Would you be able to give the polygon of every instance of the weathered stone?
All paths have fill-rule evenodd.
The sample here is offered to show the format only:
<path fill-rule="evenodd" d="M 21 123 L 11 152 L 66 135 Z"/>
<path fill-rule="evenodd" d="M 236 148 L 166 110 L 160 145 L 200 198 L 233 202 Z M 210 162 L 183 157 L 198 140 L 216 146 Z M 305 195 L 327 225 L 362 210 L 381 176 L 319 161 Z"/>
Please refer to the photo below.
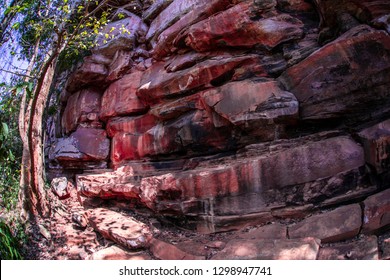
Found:
<path fill-rule="evenodd" d="M 103 172 L 101 171 L 97 174 L 90 174 L 82 175 L 84 174 L 77 175 L 76 180 L 79 192 L 83 195 L 87 197 L 99 197 L 104 199 L 117 198 L 125 198 L 130 199 L 139 198 L 140 191 L 138 186 L 135 185 L 137 176 L 135 174 L 133 168 L 127 168 L 124 173 L 124 168 L 118 168 L 115 172 L 109 171 Z"/>
<path fill-rule="evenodd" d="M 140 84 L 140 81 L 142 76 L 142 72 L 137 71 L 130 74 L 126 75 L 122 78 L 116 81 L 109 86 L 105 92 L 102 98 L 102 106 L 100 114 L 100 118 L 104 120 L 111 117 L 127 115 L 133 115 L 143 113 L 149 108 L 137 97 L 136 92 Z"/>
<path fill-rule="evenodd" d="M 114 184 L 103 179 L 102 181 L 92 182 L 86 186 L 82 186 L 81 191 L 84 196 L 91 197 L 99 197 L 105 199 L 113 199 L 118 198 L 131 200 L 129 199 L 139 199 L 140 191 L 139 187 L 133 183 L 116 183 Z"/>
<path fill-rule="evenodd" d="M 225 142 L 225 134 L 216 129 L 213 125 L 211 119 L 207 117 L 207 112 L 203 111 L 194 111 L 166 123 L 159 123 L 142 134 L 138 134 L 122 132 L 115 135 L 112 141 L 111 159 L 115 165 L 125 160 L 134 160 L 149 156 L 166 155 L 181 151 L 185 148 L 190 149 L 192 144 L 196 145 L 196 149 L 201 153 L 201 148 L 222 150 L 229 144 Z"/>
<path fill-rule="evenodd" d="M 219 186 L 218 182 L 230 182 L 232 189 L 226 186 L 219 190 L 215 189 L 214 190 L 201 188 L 192 190 L 188 195 L 198 197 L 213 197 L 217 193 L 220 195 L 231 193 L 237 193 L 239 183 L 248 187 L 248 192 L 263 188 L 268 189 L 290 186 L 324 177 L 331 176 L 345 170 L 353 169 L 364 165 L 362 148 L 349 139 L 344 137 L 338 137 L 308 144 L 269 155 L 266 157 L 257 157 L 245 159 L 238 159 L 230 166 L 225 164 L 200 172 L 196 170 L 187 172 L 191 180 L 196 180 L 196 176 L 200 176 L 198 180 L 205 180 L 208 185 Z M 181 186 L 186 186 L 184 177 L 181 182 Z M 247 181 L 237 181 L 238 178 L 246 178 Z M 222 180 L 226 175 L 230 180 Z M 284 170 L 283 174 L 278 170 Z"/>
<path fill-rule="evenodd" d="M 290 260 L 316 260 L 320 245 L 320 240 L 313 238 L 306 238 L 304 239 L 278 240 L 233 240 L 227 243 L 225 248 L 212 257 L 212 260 Z"/>
<path fill-rule="evenodd" d="M 373 126 L 363 130 L 358 134 L 362 141 L 364 146 L 365 156 L 366 162 L 374 167 L 378 173 L 381 173 L 389 170 L 390 166 L 390 120 L 386 120 Z"/>
<path fill-rule="evenodd" d="M 135 135 L 139 135 L 144 133 L 153 127 L 157 125 L 157 121 L 156 117 L 150 114 L 145 114 L 145 115 L 130 117 L 123 117 L 110 119 L 107 123 L 106 129 L 109 137 L 114 137 L 116 134 L 121 132 L 128 133 Z"/>
<path fill-rule="evenodd" d="M 198 63 L 192 67 L 179 71 L 168 73 L 165 69 L 165 63 L 163 62 L 153 64 L 145 73 L 142 78 L 140 87 L 137 92 L 138 97 L 142 100 L 152 103 L 164 98 L 176 96 L 194 90 L 198 90 L 216 85 L 220 83 L 219 79 L 223 79 L 236 68 L 257 58 L 257 55 L 248 55 L 232 57 L 231 55 L 224 55 Z"/>
<path fill-rule="evenodd" d="M 95 191 L 89 190 L 90 196 L 96 196 L 107 197 L 107 193 L 115 192 L 115 197 L 130 198 L 139 198 L 140 202 L 153 210 L 162 212 L 166 211 L 189 215 L 210 215 L 212 222 L 211 229 L 232 225 L 237 229 L 237 223 L 241 218 L 242 226 L 249 222 L 241 216 L 248 213 L 257 213 L 268 211 L 264 222 L 270 221 L 282 214 L 280 208 L 285 206 L 286 198 L 291 191 L 276 196 L 271 195 L 273 190 L 282 189 L 292 190 L 297 185 L 323 178 L 331 178 L 341 173 L 356 169 L 364 165 L 363 149 L 350 139 L 345 137 L 336 137 L 329 139 L 309 143 L 275 151 L 266 155 L 255 155 L 238 157 L 231 161 L 227 159 L 218 160 L 214 165 L 206 164 L 192 170 L 184 171 L 177 170 L 161 175 L 151 174 L 136 181 L 131 181 L 130 188 L 121 188 L 126 181 L 104 179 L 100 182 L 93 179 Z M 140 157 L 138 153 L 147 151 L 141 146 L 137 146 L 138 142 L 134 144 L 124 142 L 128 137 L 123 138 L 122 133 L 117 133 L 113 140 L 113 151 L 123 158 L 113 159 L 114 164 L 123 160 Z M 316 192 L 305 192 L 308 199 L 322 194 L 323 188 L 319 188 Z M 342 186 L 335 184 L 328 195 L 332 195 L 332 191 L 337 193 Z M 232 216 L 217 223 L 218 218 L 212 215 Z M 169 144 L 172 150 L 177 149 L 178 145 Z M 156 145 L 163 145 L 162 141 L 155 141 Z M 114 144 L 118 136 L 120 144 Z M 341 179 L 338 184 L 345 184 Z M 85 186 L 92 183 L 85 182 Z M 151 147 L 150 143 L 145 146 Z"/>
<path fill-rule="evenodd" d="M 378 241 L 376 236 L 368 236 L 358 240 L 346 243 L 340 244 L 332 244 L 328 246 L 321 248 L 319 252 L 318 259 L 321 260 L 378 260 L 379 256 L 378 247 Z"/>
<path fill-rule="evenodd" d="M 250 80 L 228 83 L 218 88 L 203 92 L 201 95 L 203 102 L 223 118 L 245 130 L 253 131 L 270 127 L 273 132 L 275 129 L 275 125 L 293 123 L 298 119 L 298 103 L 292 93 L 281 90 L 276 81 L 270 80 Z"/>
<path fill-rule="evenodd" d="M 201 5 L 211 0 L 176 0 L 160 13 L 152 22 L 145 39 L 149 40 L 161 34 L 163 31 L 176 22 L 186 14 L 192 10 L 198 5 Z"/>
<path fill-rule="evenodd" d="M 120 247 L 114 245 L 109 247 L 108 247 L 93 253 L 88 259 L 91 260 L 151 260 L 151 258 L 147 253 L 142 251 L 138 252 L 130 252 L 125 250 Z"/>
<path fill-rule="evenodd" d="M 138 39 L 145 36 L 148 29 L 145 23 L 143 23 L 141 18 L 131 13 L 131 16 L 115 22 L 109 23 L 103 28 L 102 33 L 97 39 L 97 46 L 91 51 L 96 54 L 101 54 L 107 57 L 112 58 L 118 50 L 129 50 L 133 49 L 136 44 Z"/>
<path fill-rule="evenodd" d="M 250 61 L 235 69 L 233 74 L 228 73 L 232 80 L 242 80 L 253 76 L 262 77 L 266 77 L 281 73 L 285 70 L 287 66 L 286 62 L 282 56 L 277 54 L 272 56 L 266 55 L 255 57 Z M 193 51 L 191 51 L 184 54 L 177 54 L 168 59 L 164 67 L 167 72 L 175 72 L 189 68 L 205 60 L 231 57 L 244 55 L 242 51 L 218 51 L 198 53 Z"/>
<path fill-rule="evenodd" d="M 301 62 L 286 70 L 279 80 L 284 84 L 286 89 L 296 95 L 300 105 L 300 117 L 305 120 L 312 120 L 338 118 L 353 115 L 362 115 L 362 108 L 366 113 L 383 110 L 388 106 L 388 85 L 390 81 L 390 37 L 383 32 L 374 30 L 365 26 L 358 26 L 334 41 L 323 47 Z"/>
<path fill-rule="evenodd" d="M 125 248 L 134 249 L 146 248 L 149 247 L 149 242 L 151 238 L 151 233 L 148 227 L 144 224 L 130 217 L 107 209 L 101 208 L 97 208 L 90 211 L 90 215 L 89 217 L 90 223 L 94 229 L 100 233 L 106 238 L 114 241 L 118 244 L 125 247 Z"/>
<path fill-rule="evenodd" d="M 177 118 L 189 111 L 200 110 L 205 109 L 199 97 L 199 94 L 195 94 L 187 97 L 180 98 L 180 99 L 169 102 L 161 103 L 151 108 L 150 113 L 157 118 L 163 120 L 167 120 Z"/>
<path fill-rule="evenodd" d="M 163 172 L 171 172 L 183 169 L 185 160 L 178 160 L 176 161 L 167 161 L 151 162 L 133 161 L 124 166 L 120 167 L 114 171 L 110 170 L 98 170 L 96 173 L 82 174 L 76 176 L 76 180 L 79 192 L 88 197 L 113 198 L 126 198 L 130 199 L 139 198 L 140 191 L 139 188 L 139 184 L 142 176 L 148 176 Z"/>
<path fill-rule="evenodd" d="M 361 187 L 361 184 L 357 183 L 358 188 L 351 190 L 350 190 L 345 193 L 340 195 L 336 195 L 328 196 L 331 198 L 326 199 L 316 206 L 323 208 L 333 207 L 342 204 L 346 204 L 347 202 L 360 201 L 368 196 L 373 194 L 377 192 L 378 191 L 378 187 L 374 185 L 375 186 L 364 186 L 364 188 Z M 338 178 L 333 178 L 337 181 L 338 181 Z"/>
<path fill-rule="evenodd" d="M 188 35 L 185 40 L 186 44 L 196 51 L 201 52 L 216 49 L 223 47 L 246 47 L 248 48 L 256 46 L 268 49 L 271 49 L 284 42 L 301 38 L 303 31 L 303 23 L 298 19 L 286 14 L 281 14 L 258 20 L 252 20 L 250 12 L 251 1 L 238 4 L 223 12 L 191 26 L 188 31 Z"/>
<path fill-rule="evenodd" d="M 174 72 L 185 69 L 189 68 L 206 59 L 210 58 L 210 57 L 209 53 L 204 53 L 190 52 L 189 53 L 185 53 L 185 54 L 172 56 L 172 58 L 167 61 L 164 66 L 167 72 Z M 216 57 L 217 55 L 221 53 L 214 53 Z"/>
<path fill-rule="evenodd" d="M 357 204 L 345 206 L 333 210 L 309 217 L 288 228 L 289 237 L 292 238 L 315 237 L 321 239 L 322 243 L 335 242 L 344 240 L 355 237 L 359 233 L 361 226 L 361 219 L 362 215 L 360 206 Z"/>
<path fill-rule="evenodd" d="M 182 44 L 186 36 L 186 29 L 192 25 L 203 20 L 220 11 L 224 10 L 228 7 L 232 0 L 208 0 L 210 1 L 200 3 L 200 5 L 196 6 L 192 9 L 185 15 L 181 17 L 178 21 L 161 33 L 153 43 L 154 46 L 153 51 L 153 56 L 156 58 L 160 58 L 166 56 L 171 53 L 178 49 L 178 45 Z"/>
<path fill-rule="evenodd" d="M 131 58 L 132 53 L 129 51 L 122 50 L 118 50 L 115 55 L 112 61 L 113 62 L 109 65 L 108 74 L 106 80 L 110 82 L 114 81 L 122 77 L 128 72 L 130 72 L 131 67 L 133 66 L 133 62 Z"/>
<path fill-rule="evenodd" d="M 385 0 L 155 0 L 138 1 L 110 0 L 108 6 L 116 7 L 109 14 L 108 38 L 100 34 L 101 45 L 79 67 L 65 86 L 66 72 L 60 73 L 53 87 L 62 90 L 59 114 L 50 116 L 45 154 L 49 154 L 49 168 L 57 168 L 51 174 L 67 173 L 70 177 L 76 175 L 78 201 L 86 209 L 109 206 L 123 214 L 92 213 L 96 228 L 106 237 L 136 250 L 152 248 L 140 253 L 129 253 L 117 246 L 93 254 L 92 259 L 196 259 L 215 258 L 292 259 L 339 259 L 389 258 L 388 233 L 389 226 L 388 191 L 390 179 L 388 118 L 390 114 L 389 84 L 390 62 L 389 25 L 389 3 Z M 87 215 L 80 207 L 71 210 L 73 223 L 67 213 L 54 212 L 47 230 L 59 221 L 53 218 L 63 215 L 63 233 L 51 233 L 51 242 L 64 241 L 68 247 L 55 253 L 85 259 L 99 246 Z M 125 213 L 130 209 L 150 221 L 155 239 L 145 225 L 131 219 Z M 167 235 L 164 221 L 195 231 L 175 231 Z M 378 242 L 372 237 L 362 237 L 361 232 L 378 235 Z M 327 242 L 319 253 L 318 242 L 314 238 Z M 130 32 L 121 32 L 122 22 Z M 64 204 L 77 199 L 73 194 Z M 48 109 L 56 104 L 54 95 Z M 99 105 L 104 94 L 103 109 Z M 310 241 L 294 238 L 309 237 Z M 134 10 L 140 18 L 128 12 Z M 141 19 L 151 26 L 150 31 Z M 319 14 L 313 13 L 314 4 Z"/>
<path fill-rule="evenodd" d="M 251 228 L 247 231 L 242 232 L 238 234 L 238 238 L 247 239 L 253 239 L 257 240 L 262 239 L 286 239 L 287 237 L 287 227 L 278 223 L 273 223 L 275 224 L 271 224 L 256 228 Z"/>
<path fill-rule="evenodd" d="M 71 183 L 69 182 L 68 181 L 66 177 L 62 177 L 58 178 L 54 178 L 51 182 L 51 188 L 54 193 L 61 199 L 64 199 L 69 197 L 70 195 L 70 191 Z"/>
<path fill-rule="evenodd" d="M 152 5 L 143 13 L 143 17 L 144 21 L 149 22 L 154 19 L 167 7 L 174 1 L 172 0 L 157 0 L 152 3 Z"/>
<path fill-rule="evenodd" d="M 315 34 L 308 34 L 301 40 L 294 42 L 289 43 L 284 45 L 283 48 L 283 53 L 284 57 L 288 62 L 288 66 L 290 66 L 294 65 L 298 63 L 310 55 L 315 51 L 320 48 L 319 44 L 318 43 L 318 34 L 314 33 Z"/>
<path fill-rule="evenodd" d="M 110 142 L 106 134 L 105 130 L 89 128 L 79 128 L 67 138 L 58 139 L 53 148 L 52 146 L 51 158 L 52 158 L 60 162 L 64 167 L 73 168 L 82 167 L 84 162 L 100 162 L 108 159 L 110 148 Z"/>
<path fill-rule="evenodd" d="M 81 89 L 86 86 L 91 85 L 96 86 L 105 85 L 105 80 L 108 73 L 107 66 L 103 64 L 95 62 L 91 56 L 84 58 L 83 62 L 76 70 L 68 79 L 66 87 L 67 91 L 74 92 Z"/>
<path fill-rule="evenodd" d="M 101 99 L 101 91 L 97 89 L 93 88 L 88 88 L 75 93 L 69 97 L 65 110 L 62 117 L 62 126 L 67 134 L 75 130 L 80 123 L 88 123 L 92 126 L 99 126 L 98 120 L 97 118 L 93 118 L 92 114 L 98 115 L 100 111 Z"/>
<path fill-rule="evenodd" d="M 370 233 L 379 231 L 382 229 L 384 229 L 390 225 L 390 188 L 375 195 L 368 197 L 364 202 L 364 219 L 362 231 L 364 233 Z"/>
<path fill-rule="evenodd" d="M 150 250 L 153 255 L 157 258 L 163 260 L 205 260 L 205 256 L 193 255 L 189 253 L 183 251 L 177 247 L 173 245 L 163 241 L 153 238 L 150 243 Z"/>

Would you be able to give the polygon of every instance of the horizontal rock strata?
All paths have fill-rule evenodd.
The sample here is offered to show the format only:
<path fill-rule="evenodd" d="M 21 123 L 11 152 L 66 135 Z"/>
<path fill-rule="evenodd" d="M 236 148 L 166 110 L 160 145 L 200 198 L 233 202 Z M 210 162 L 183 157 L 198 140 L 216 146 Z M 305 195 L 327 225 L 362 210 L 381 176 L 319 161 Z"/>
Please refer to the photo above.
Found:
<path fill-rule="evenodd" d="M 332 0 L 328 1 L 278 0 L 257 1 L 215 0 L 160 0 L 126 4 L 112 14 L 112 20 L 98 37 L 98 46 L 76 66 L 61 90 L 60 107 L 49 132 L 46 146 L 48 166 L 55 174 L 77 174 L 75 178 L 80 201 L 86 206 L 115 203 L 126 211 L 136 211 L 147 217 L 155 216 L 190 230 L 207 233 L 248 230 L 214 248 L 180 242 L 176 244 L 151 231 L 147 225 L 129 218 L 127 214 L 105 213 L 113 210 L 91 209 L 90 220 L 95 230 L 129 250 L 145 248 L 157 259 L 380 259 L 388 251 L 381 235 L 386 235 L 389 227 L 390 143 L 390 105 L 389 101 L 390 67 L 389 3 L 382 1 Z M 93 258 L 148 258 L 142 255 L 127 255 L 114 247 Z"/>

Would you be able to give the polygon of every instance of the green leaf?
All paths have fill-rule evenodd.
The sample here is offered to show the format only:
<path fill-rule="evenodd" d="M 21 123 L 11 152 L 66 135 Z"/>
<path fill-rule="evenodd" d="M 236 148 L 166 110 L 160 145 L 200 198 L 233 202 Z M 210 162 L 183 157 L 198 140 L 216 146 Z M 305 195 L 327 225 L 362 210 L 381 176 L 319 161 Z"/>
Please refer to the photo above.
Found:
<path fill-rule="evenodd" d="M 15 156 L 13 154 L 11 150 L 9 150 L 9 158 L 12 162 L 13 161 L 15 160 Z"/>
<path fill-rule="evenodd" d="M 20 85 L 16 87 L 16 93 L 19 94 L 23 91 L 23 86 L 20 86 Z"/>
<path fill-rule="evenodd" d="M 9 132 L 9 129 L 7 124 L 3 122 L 2 123 L 2 127 L 3 135 L 8 136 Z"/>
<path fill-rule="evenodd" d="M 32 92 L 34 87 L 34 83 L 30 82 L 28 84 L 28 91 L 31 93 Z"/>
<path fill-rule="evenodd" d="M 20 22 L 17 22 L 12 25 L 12 29 L 17 30 L 20 28 Z"/>
<path fill-rule="evenodd" d="M 7 15 L 11 12 L 12 8 L 13 7 L 9 7 L 5 10 L 4 15 Z"/>

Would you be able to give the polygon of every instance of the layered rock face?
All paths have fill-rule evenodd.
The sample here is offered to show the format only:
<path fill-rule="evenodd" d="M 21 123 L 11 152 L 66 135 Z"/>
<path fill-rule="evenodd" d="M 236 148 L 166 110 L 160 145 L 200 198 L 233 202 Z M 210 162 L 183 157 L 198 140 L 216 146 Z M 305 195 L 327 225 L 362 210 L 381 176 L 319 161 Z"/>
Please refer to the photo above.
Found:
<path fill-rule="evenodd" d="M 60 138 L 52 138 L 49 157 L 51 169 L 66 173 L 77 173 L 76 184 L 84 202 L 96 198 L 124 201 L 128 209 L 146 208 L 156 214 L 172 217 L 183 226 L 201 232 L 218 232 L 282 220 L 301 219 L 312 213 L 332 209 L 329 215 L 311 217 L 289 227 L 289 236 L 298 240 L 307 237 L 317 238 L 307 243 L 333 242 L 355 237 L 361 230 L 369 234 L 383 230 L 389 225 L 389 203 L 380 192 L 390 187 L 390 51 L 389 20 L 390 5 L 385 1 L 344 1 L 258 0 L 175 0 L 171 1 L 155 1 L 143 14 L 143 19 L 126 11 L 124 19 L 109 23 L 105 30 L 119 30 L 106 41 L 102 38 L 100 43 L 68 79 L 61 113 Z M 218 258 L 236 258 L 233 242 Z M 375 210 L 376 194 L 383 205 Z M 323 258 L 335 253 L 323 251 Z M 352 220 L 345 224 L 343 218 L 349 216 Z M 357 201 L 367 206 L 362 210 Z M 286 242 L 287 247 L 297 244 Z"/>

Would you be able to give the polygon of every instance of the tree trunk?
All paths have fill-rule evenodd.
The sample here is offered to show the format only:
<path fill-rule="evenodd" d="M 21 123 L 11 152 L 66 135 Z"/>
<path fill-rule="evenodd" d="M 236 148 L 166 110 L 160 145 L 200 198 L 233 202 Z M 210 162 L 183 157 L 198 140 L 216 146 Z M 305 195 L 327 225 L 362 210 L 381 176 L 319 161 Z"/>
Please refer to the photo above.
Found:
<path fill-rule="evenodd" d="M 50 213 L 49 200 L 48 202 L 45 187 L 43 162 L 44 158 L 43 153 L 42 127 L 44 110 L 47 100 L 54 75 L 55 66 L 59 52 L 55 51 L 54 53 L 48 55 L 43 66 L 35 89 L 35 93 L 26 111 L 26 137 L 22 137 L 23 145 L 22 171 L 23 181 L 21 187 L 21 204 L 23 211 L 22 219 L 32 218 L 38 215 L 46 218 Z"/>
<path fill-rule="evenodd" d="M 19 113 L 19 132 L 23 145 L 21 165 L 20 185 L 18 202 L 19 204 L 19 208 L 21 211 L 21 217 L 26 221 L 29 211 L 24 205 L 25 202 L 30 200 L 28 191 L 30 182 L 30 166 L 31 166 L 29 154 L 28 141 L 27 131 L 28 123 L 28 117 L 30 114 L 31 104 L 32 100 L 31 99 L 28 106 L 26 109 L 27 95 L 27 90 L 25 89 L 22 94 L 22 96 Z M 31 59 L 26 72 L 26 76 L 24 80 L 27 83 L 29 79 L 28 76 L 30 76 L 34 67 L 39 50 L 40 39 L 38 39 L 35 45 L 32 58 Z"/>

